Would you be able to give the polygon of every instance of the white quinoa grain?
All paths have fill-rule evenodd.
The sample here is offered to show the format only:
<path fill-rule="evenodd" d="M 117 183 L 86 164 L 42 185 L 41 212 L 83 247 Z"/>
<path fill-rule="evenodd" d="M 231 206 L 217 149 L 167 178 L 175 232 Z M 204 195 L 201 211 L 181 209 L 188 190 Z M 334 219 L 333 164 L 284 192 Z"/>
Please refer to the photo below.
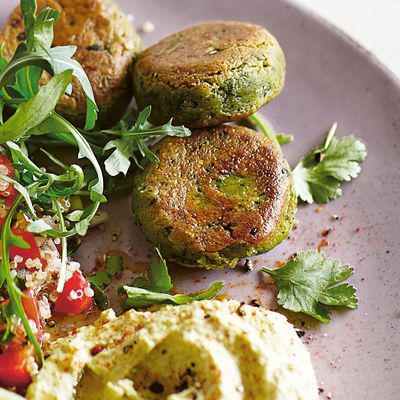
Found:
<path fill-rule="evenodd" d="M 155 29 L 155 25 L 150 21 L 146 21 L 143 25 L 141 30 L 145 33 L 150 33 L 154 31 Z"/>
<path fill-rule="evenodd" d="M 88 297 L 92 297 L 94 296 L 94 292 L 90 287 L 86 287 L 84 290 L 84 294 Z"/>

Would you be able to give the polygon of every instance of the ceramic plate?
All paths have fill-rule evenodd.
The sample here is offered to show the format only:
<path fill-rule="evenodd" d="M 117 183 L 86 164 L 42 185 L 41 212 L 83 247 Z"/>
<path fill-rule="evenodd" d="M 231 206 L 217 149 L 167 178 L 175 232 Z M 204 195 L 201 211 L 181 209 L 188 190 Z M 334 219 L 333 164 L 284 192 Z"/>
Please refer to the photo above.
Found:
<path fill-rule="evenodd" d="M 286 2 L 273 0 L 153 0 L 145 2 L 137 0 L 119 0 L 123 10 L 134 15 L 136 27 L 148 20 L 155 24 L 154 33 L 142 35 L 146 46 L 181 28 L 206 20 L 237 20 L 251 22 L 265 26 L 277 37 L 285 52 L 287 60 L 287 81 L 283 94 L 262 110 L 278 131 L 293 134 L 296 141 L 284 146 L 284 151 L 293 165 L 311 147 L 320 143 L 329 126 L 336 120 L 339 124 L 338 136 L 353 134 L 367 143 L 369 153 L 360 177 L 343 188 L 343 197 L 323 207 L 314 206 L 300 206 L 297 214 L 298 224 L 292 235 L 273 251 L 254 260 L 255 270 L 247 274 L 242 267 L 227 271 L 206 271 L 173 267 L 173 276 L 179 289 L 194 291 L 221 277 L 227 282 L 226 294 L 239 300 L 246 301 L 256 298 L 268 307 L 276 308 L 274 287 L 268 277 L 259 271 L 262 266 L 274 267 L 277 261 L 285 260 L 296 251 L 318 248 L 323 238 L 321 231 L 331 229 L 325 252 L 355 266 L 357 271 L 350 281 L 357 286 L 360 303 L 357 311 L 340 311 L 334 314 L 330 325 L 316 324 L 307 319 L 303 321 L 306 334 L 303 338 L 311 353 L 323 393 L 320 398 L 327 399 L 331 393 L 333 399 L 398 399 L 400 391 L 400 267 L 399 259 L 400 237 L 400 156 L 399 151 L 400 129 L 400 84 L 374 58 L 343 34 L 304 10 Z M 111 218 L 105 229 L 92 232 L 85 240 L 77 256 L 86 269 L 93 268 L 95 256 L 114 249 L 121 249 L 132 258 L 132 265 L 141 268 L 148 259 L 150 250 L 138 229 L 134 226 L 130 211 L 129 196 L 113 198 L 108 208 Z M 0 22 L 3 22 L 16 1 L 6 0 L 0 4 Z M 341 218 L 335 222 L 331 215 L 337 215 Z M 291 319 L 301 327 L 301 321 Z"/>

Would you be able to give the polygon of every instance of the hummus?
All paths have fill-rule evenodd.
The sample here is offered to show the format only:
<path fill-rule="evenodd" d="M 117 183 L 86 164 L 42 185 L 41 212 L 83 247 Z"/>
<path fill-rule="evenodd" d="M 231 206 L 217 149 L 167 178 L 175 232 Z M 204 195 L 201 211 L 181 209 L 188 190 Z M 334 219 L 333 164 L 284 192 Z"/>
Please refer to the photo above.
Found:
<path fill-rule="evenodd" d="M 56 400 L 81 399 L 89 400 L 102 399 L 114 400 L 121 399 L 142 400 L 165 399 L 171 400 L 208 399 L 241 400 L 318 400 L 317 383 L 309 355 L 293 328 L 282 315 L 263 309 L 240 304 L 235 301 L 214 301 L 210 300 L 179 306 L 167 306 L 156 311 L 139 312 L 132 310 L 117 318 L 111 310 L 104 312 L 94 325 L 80 328 L 65 338 L 60 339 L 52 344 L 49 356 L 28 390 L 26 398 L 37 400 L 41 399 Z"/>

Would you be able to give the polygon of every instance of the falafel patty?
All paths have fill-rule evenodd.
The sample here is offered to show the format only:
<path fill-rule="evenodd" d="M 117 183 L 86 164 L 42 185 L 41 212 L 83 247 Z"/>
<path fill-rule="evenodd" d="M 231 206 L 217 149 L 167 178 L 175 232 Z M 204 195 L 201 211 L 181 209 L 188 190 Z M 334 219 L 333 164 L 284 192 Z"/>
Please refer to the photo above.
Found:
<path fill-rule="evenodd" d="M 215 128 L 196 131 L 189 138 L 166 137 L 156 144 L 153 149 L 160 159 L 159 164 L 144 161 L 143 170 L 139 170 L 135 178 L 132 203 L 136 221 L 151 244 L 160 247 L 162 254 L 172 260 L 184 265 L 211 268 L 235 267 L 239 259 L 265 252 L 273 248 L 285 238 L 292 228 L 296 206 L 296 196 L 294 195 L 290 168 L 281 151 L 274 143 L 254 130 L 238 126 L 225 125 Z"/>
<path fill-rule="evenodd" d="M 249 115 L 279 95 L 284 85 L 285 69 L 284 54 L 277 41 L 266 29 L 252 24 L 233 22 L 212 22 L 195 26 L 169 36 L 143 52 L 139 57 L 134 68 L 134 86 L 136 99 L 140 109 L 149 105 L 153 106 L 152 123 L 163 124 L 173 117 L 175 124 L 183 124 L 192 128 L 216 126 L 222 123 L 241 119 Z"/>
<path fill-rule="evenodd" d="M 48 6 L 61 12 L 60 18 L 55 25 L 55 34 L 53 46 L 76 45 L 77 49 L 74 57 L 83 67 L 93 87 L 96 101 L 100 111 L 99 116 L 99 122 L 102 127 L 108 127 L 114 124 L 124 112 L 133 96 L 132 83 L 132 69 L 134 58 L 141 49 L 141 40 L 126 16 L 112 0 L 37 0 L 39 11 Z M 72 96 L 62 96 L 56 110 L 72 122 L 81 126 L 84 124 L 86 109 L 86 99 L 83 91 L 78 81 L 74 77 Z M 0 43 L 4 43 L 4 55 L 10 59 L 20 41 L 25 40 L 24 25 L 20 9 L 18 6 L 10 16 L 6 24 L 0 32 Z"/>

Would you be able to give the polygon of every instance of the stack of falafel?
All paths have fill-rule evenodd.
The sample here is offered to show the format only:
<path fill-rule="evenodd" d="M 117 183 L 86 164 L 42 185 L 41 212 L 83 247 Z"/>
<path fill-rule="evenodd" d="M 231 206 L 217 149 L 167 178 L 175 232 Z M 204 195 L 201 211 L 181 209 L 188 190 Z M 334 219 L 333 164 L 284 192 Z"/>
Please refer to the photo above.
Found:
<path fill-rule="evenodd" d="M 296 203 L 290 168 L 279 147 L 260 133 L 246 127 L 223 124 L 245 118 L 279 95 L 284 85 L 285 73 L 285 61 L 283 52 L 275 38 L 264 28 L 250 24 L 234 22 L 211 22 L 195 26 L 171 35 L 141 53 L 141 40 L 123 13 L 112 0 L 38 0 L 39 9 L 49 6 L 63 11 L 55 28 L 55 45 L 78 45 L 75 57 L 83 66 L 92 84 L 100 112 L 100 127 L 112 126 L 123 114 L 131 99 L 133 89 L 139 109 L 152 105 L 151 123 L 164 124 L 172 118 L 175 123 L 192 129 L 192 135 L 186 138 L 166 137 L 155 144 L 153 150 L 161 161 L 156 164 L 144 159 L 143 169 L 136 171 L 132 200 L 136 221 L 151 244 L 159 247 L 164 256 L 183 265 L 210 268 L 235 267 L 240 259 L 266 252 L 282 241 L 289 233 L 293 225 Z M 57 111 L 76 124 L 83 124 L 86 106 L 84 93 L 75 80 L 72 95 L 63 97 Z M 4 53 L 10 57 L 25 34 L 21 12 L 17 7 L 0 34 L 0 43 L 5 42 Z"/>
<path fill-rule="evenodd" d="M 189 138 L 168 137 L 161 140 L 152 148 L 161 161 L 158 165 L 146 160 L 136 175 L 132 203 L 137 222 L 150 243 L 159 246 L 166 257 L 186 266 L 213 268 L 235 267 L 240 259 L 266 252 L 274 247 L 287 236 L 293 225 L 296 203 L 289 166 L 279 147 L 260 133 L 246 127 L 223 124 L 245 118 L 279 95 L 284 85 L 285 61 L 283 52 L 275 38 L 264 28 L 250 24 L 234 22 L 212 22 L 195 26 L 169 36 L 140 54 L 134 66 L 134 92 L 139 108 L 152 105 L 152 123 L 162 124 L 173 118 L 174 124 L 182 124 L 194 130 Z"/>

